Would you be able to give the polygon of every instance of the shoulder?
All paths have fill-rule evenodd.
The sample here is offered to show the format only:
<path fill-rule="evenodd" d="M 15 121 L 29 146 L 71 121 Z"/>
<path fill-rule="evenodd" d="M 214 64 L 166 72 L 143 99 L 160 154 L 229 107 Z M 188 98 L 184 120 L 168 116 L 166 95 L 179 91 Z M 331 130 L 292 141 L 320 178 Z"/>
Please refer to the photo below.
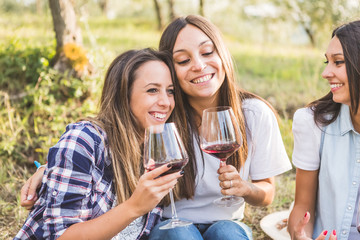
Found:
<path fill-rule="evenodd" d="M 80 121 L 82 122 L 72 123 L 68 125 L 67 125 L 65 133 L 62 135 L 60 141 L 64 139 L 72 139 L 78 141 L 83 142 L 86 144 L 98 144 L 102 142 L 102 140 L 106 140 L 106 133 L 98 126 L 93 124 L 88 121 Z"/>
<path fill-rule="evenodd" d="M 313 110 L 312 110 L 308 107 L 304 108 L 301 108 L 297 110 L 296 111 L 294 114 L 294 118 L 293 116 L 294 121 L 304 121 L 302 120 L 311 121 L 309 120 L 314 121 L 314 114 Z"/>
<path fill-rule="evenodd" d="M 261 100 L 256 98 L 251 98 L 253 99 L 245 99 L 242 106 L 245 119 L 246 119 L 246 123 L 247 125 L 250 129 L 254 127 L 263 126 L 271 126 L 276 124 L 277 126 L 277 120 L 275 114 L 272 110 L 266 103 Z"/>
<path fill-rule="evenodd" d="M 255 114 L 261 114 L 265 112 L 268 113 L 273 113 L 269 106 L 266 103 L 259 99 L 255 98 L 251 98 L 249 99 L 245 99 L 242 103 L 244 112 L 251 112 Z"/>
<path fill-rule="evenodd" d="M 53 162 L 54 165 L 58 161 L 60 161 L 59 154 L 66 156 L 67 159 L 75 159 L 84 161 L 84 159 L 88 159 L 92 161 L 97 161 L 102 162 L 101 159 L 105 158 L 106 152 L 106 135 L 104 131 L 99 127 L 87 121 L 80 121 L 82 122 L 72 123 L 66 126 L 66 130 L 62 135 L 56 145 L 55 145 L 49 149 L 48 162 Z"/>
<path fill-rule="evenodd" d="M 315 135 L 319 135 L 321 130 L 314 120 L 314 114 L 313 110 L 308 107 L 304 108 L 301 108 L 297 110 L 294 114 L 293 119 L 293 132 L 302 131 L 306 131 L 310 130 L 310 131 L 314 132 Z"/>

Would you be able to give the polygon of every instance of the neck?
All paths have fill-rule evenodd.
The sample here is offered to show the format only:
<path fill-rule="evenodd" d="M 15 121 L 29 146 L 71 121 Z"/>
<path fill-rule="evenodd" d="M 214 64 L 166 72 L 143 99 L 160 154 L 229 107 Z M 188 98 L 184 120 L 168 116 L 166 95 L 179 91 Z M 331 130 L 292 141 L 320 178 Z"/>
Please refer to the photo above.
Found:
<path fill-rule="evenodd" d="M 198 97 L 200 98 L 193 98 L 188 96 L 188 100 L 190 105 L 193 107 L 197 114 L 196 120 L 197 124 L 197 126 L 200 126 L 201 125 L 201 121 L 203 110 L 207 109 L 208 108 L 215 107 L 219 106 L 219 92 L 218 92 L 213 96 L 204 98 Z"/>

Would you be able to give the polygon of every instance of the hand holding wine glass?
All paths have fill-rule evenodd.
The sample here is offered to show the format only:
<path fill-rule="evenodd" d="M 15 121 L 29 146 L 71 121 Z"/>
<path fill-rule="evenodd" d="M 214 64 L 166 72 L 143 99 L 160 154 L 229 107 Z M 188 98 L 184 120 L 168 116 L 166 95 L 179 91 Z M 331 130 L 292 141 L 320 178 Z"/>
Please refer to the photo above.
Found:
<path fill-rule="evenodd" d="M 227 158 L 240 148 L 242 144 L 242 136 L 237 121 L 231 108 L 232 107 L 220 107 L 210 108 L 203 111 L 202 122 L 200 133 L 200 141 L 201 149 L 205 152 L 212 155 L 217 158 L 222 162 L 226 163 Z M 229 207 L 236 205 L 241 204 L 245 201 L 242 197 L 232 196 L 227 196 L 214 200 L 214 204 L 221 206 Z M 232 188 L 232 179 L 228 182 L 230 183 L 229 187 Z"/>
<path fill-rule="evenodd" d="M 172 167 L 169 170 L 159 176 L 159 177 L 176 172 L 181 171 L 188 161 L 188 156 L 178 133 L 176 127 L 174 123 L 167 123 L 163 124 L 149 127 L 145 130 L 144 153 L 144 166 L 146 170 L 150 171 L 161 166 L 166 165 Z M 172 188 L 169 189 L 172 212 L 172 218 L 170 222 L 159 229 L 168 229 L 178 227 L 187 226 L 193 223 L 178 219 L 175 206 L 173 197 Z"/>

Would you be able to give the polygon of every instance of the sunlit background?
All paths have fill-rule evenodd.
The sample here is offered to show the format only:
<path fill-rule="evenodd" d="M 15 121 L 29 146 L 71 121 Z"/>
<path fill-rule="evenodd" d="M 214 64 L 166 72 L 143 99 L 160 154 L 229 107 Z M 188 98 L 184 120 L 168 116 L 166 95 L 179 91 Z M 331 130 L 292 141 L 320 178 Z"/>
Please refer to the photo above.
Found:
<path fill-rule="evenodd" d="M 291 159 L 293 139 L 291 131 L 292 118 L 294 111 L 328 92 L 329 88 L 326 81 L 321 78 L 325 51 L 333 29 L 340 24 L 360 17 L 359 0 L 171 0 L 71 0 L 75 15 L 74 21 L 80 29 L 82 41 L 78 44 L 66 44 L 60 49 L 67 59 L 68 69 L 60 73 L 53 68 L 56 54 L 56 43 L 53 20 L 48 0 L 0 0 L 0 206 L 0 239 L 11 239 L 23 224 L 28 212 L 19 206 L 19 195 L 22 184 L 35 170 L 34 160 L 45 163 L 48 149 L 58 140 L 68 123 L 73 122 L 82 117 L 96 114 L 105 69 L 117 54 L 132 48 L 157 47 L 162 30 L 175 17 L 190 14 L 198 14 L 206 17 L 219 27 L 236 64 L 237 80 L 240 86 L 258 94 L 270 102 L 279 113 L 279 123 L 288 155 Z M 244 221 L 253 228 L 254 239 L 269 239 L 259 226 L 260 219 L 270 212 L 287 209 L 294 198 L 294 170 L 277 177 L 277 194 L 273 204 L 263 208 L 247 207 Z"/>

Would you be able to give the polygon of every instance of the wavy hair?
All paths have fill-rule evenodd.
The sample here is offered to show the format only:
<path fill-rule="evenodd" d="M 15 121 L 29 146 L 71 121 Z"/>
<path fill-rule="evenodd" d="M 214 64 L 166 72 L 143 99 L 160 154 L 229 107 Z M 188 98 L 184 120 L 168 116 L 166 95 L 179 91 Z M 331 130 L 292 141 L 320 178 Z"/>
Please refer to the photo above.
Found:
<path fill-rule="evenodd" d="M 180 102 L 179 110 L 181 107 L 181 99 L 177 99 L 181 94 L 177 91 L 180 91 L 174 79 L 175 78 L 171 55 L 165 52 L 160 52 L 147 48 L 147 49 L 127 51 L 115 58 L 108 68 L 105 79 L 100 102 L 100 109 L 97 117 L 85 119 L 97 125 L 103 129 L 107 136 L 107 145 L 110 150 L 109 152 L 111 157 L 117 200 L 119 204 L 130 198 L 136 187 L 141 174 L 144 172 L 142 161 L 143 132 L 139 132 L 139 127 L 135 117 L 132 113 L 130 106 L 130 100 L 131 90 L 135 80 L 137 70 L 145 63 L 151 61 L 159 61 L 165 63 L 170 70 L 175 92 L 175 102 Z M 179 113 L 174 110 L 169 119 L 179 121 Z"/>

